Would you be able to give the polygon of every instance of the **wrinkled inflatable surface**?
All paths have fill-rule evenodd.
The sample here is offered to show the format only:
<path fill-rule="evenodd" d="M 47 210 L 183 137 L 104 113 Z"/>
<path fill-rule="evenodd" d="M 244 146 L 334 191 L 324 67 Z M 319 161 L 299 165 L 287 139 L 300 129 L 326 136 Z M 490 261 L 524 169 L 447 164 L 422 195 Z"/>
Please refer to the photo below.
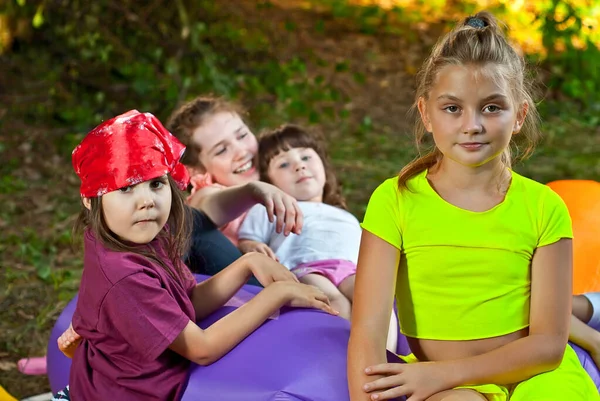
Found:
<path fill-rule="evenodd" d="M 347 347 L 350 330 L 349 321 L 315 310 L 284 308 L 277 317 L 266 322 L 239 345 L 218 361 L 206 367 L 193 364 L 191 370 L 188 385 L 182 401 L 208 400 L 233 401 L 245 400 L 252 401 L 348 401 L 346 366 Z M 53 393 L 68 385 L 71 361 L 58 350 L 56 340 L 68 327 L 76 306 L 76 297 L 64 309 L 51 333 L 47 354 L 49 380 Z M 575 350 L 597 387 L 600 387 L 600 372 L 587 353 L 575 345 Z M 236 306 L 225 306 L 198 324 L 204 328 L 234 310 Z M 405 338 L 401 335 L 397 352 L 405 355 L 410 352 Z M 246 294 L 256 294 L 261 288 L 245 285 L 243 289 Z M 387 355 L 391 362 L 400 362 L 392 355 Z M 206 279 L 199 275 L 198 280 Z"/>
<path fill-rule="evenodd" d="M 574 233 L 573 246 L 573 294 L 580 294 L 588 292 L 600 292 L 600 183 L 592 180 L 560 180 L 546 184 L 560 195 L 567 205 L 572 220 Z"/>

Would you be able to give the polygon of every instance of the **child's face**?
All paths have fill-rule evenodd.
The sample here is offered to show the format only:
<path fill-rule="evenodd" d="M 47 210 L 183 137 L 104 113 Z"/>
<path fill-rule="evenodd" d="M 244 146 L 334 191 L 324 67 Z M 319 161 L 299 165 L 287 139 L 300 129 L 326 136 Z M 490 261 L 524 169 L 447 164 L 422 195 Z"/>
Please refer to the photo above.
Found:
<path fill-rule="evenodd" d="M 151 242 L 163 228 L 167 221 L 171 210 L 172 194 L 171 188 L 166 175 L 158 178 L 107 193 L 101 199 L 104 219 L 109 229 L 121 239 L 138 244 L 145 244 Z"/>
<path fill-rule="evenodd" d="M 205 169 L 205 172 L 210 174 L 214 181 L 225 186 L 231 186 L 243 184 L 260 179 L 256 166 L 256 159 L 258 151 L 257 139 L 237 114 L 228 112 L 220 112 L 211 116 L 199 127 L 194 131 L 193 138 L 196 144 L 200 146 L 200 161 Z"/>
<path fill-rule="evenodd" d="M 518 133 L 526 113 L 526 106 L 515 107 L 506 81 L 502 79 L 494 79 L 494 65 L 480 68 L 471 66 L 451 65 L 441 69 L 427 99 L 420 99 L 418 104 L 422 119 L 427 131 L 432 133 L 437 147 L 444 156 L 464 166 L 475 167 L 483 165 L 499 157 L 508 146 L 512 136 Z"/>
<path fill-rule="evenodd" d="M 299 201 L 309 201 L 322 202 L 323 191 L 326 180 L 324 166 L 322 161 L 318 154 L 311 148 L 293 148 L 287 151 L 283 151 L 278 154 L 269 162 L 268 175 L 273 184 Z"/>

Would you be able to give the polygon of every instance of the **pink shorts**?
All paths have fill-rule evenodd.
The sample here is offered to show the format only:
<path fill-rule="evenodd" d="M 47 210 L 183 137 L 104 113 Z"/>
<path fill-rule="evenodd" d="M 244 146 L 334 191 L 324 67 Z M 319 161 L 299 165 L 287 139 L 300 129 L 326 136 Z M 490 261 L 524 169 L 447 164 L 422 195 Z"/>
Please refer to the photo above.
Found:
<path fill-rule="evenodd" d="M 300 278 L 308 274 L 319 274 L 328 278 L 337 288 L 341 282 L 350 276 L 356 274 L 356 266 L 352 261 L 337 259 L 329 259 L 301 264 L 290 270 L 299 278 Z"/>

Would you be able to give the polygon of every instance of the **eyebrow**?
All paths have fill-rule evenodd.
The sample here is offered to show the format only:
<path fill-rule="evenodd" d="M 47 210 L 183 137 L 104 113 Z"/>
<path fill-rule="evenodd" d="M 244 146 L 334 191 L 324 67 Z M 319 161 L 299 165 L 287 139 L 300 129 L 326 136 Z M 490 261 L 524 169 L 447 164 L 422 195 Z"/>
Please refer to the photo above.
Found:
<path fill-rule="evenodd" d="M 223 145 L 223 144 L 227 142 L 227 139 L 225 139 L 220 141 L 210 148 L 210 149 L 209 153 L 213 151 L 218 147 Z M 234 134 L 238 134 L 242 132 L 247 129 L 247 125 L 243 124 L 237 128 L 234 132 Z"/>
<path fill-rule="evenodd" d="M 487 102 L 491 100 L 501 99 L 504 100 L 508 100 L 507 96 L 504 95 L 500 93 L 495 93 L 491 95 L 490 95 L 483 99 L 482 98 L 482 102 Z M 442 94 L 436 99 L 439 100 L 445 99 L 449 100 L 454 101 L 458 101 L 462 100 L 457 97 L 450 94 Z"/>
<path fill-rule="evenodd" d="M 283 158 L 286 158 L 287 156 L 287 151 L 284 151 L 280 150 L 276 155 L 272 156 L 269 162 L 270 163 L 274 161 L 277 161 Z"/>
<path fill-rule="evenodd" d="M 221 140 L 212 147 L 210 149 L 209 153 L 213 152 L 217 147 L 221 146 L 226 142 L 228 141 L 226 140 Z"/>

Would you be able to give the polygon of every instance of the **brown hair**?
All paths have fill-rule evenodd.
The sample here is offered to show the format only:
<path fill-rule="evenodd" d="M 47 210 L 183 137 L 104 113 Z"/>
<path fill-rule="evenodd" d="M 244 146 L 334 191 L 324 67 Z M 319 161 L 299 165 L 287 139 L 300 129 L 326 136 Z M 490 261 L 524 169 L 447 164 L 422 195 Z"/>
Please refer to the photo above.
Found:
<path fill-rule="evenodd" d="M 260 134 L 258 138 L 259 148 L 259 172 L 262 180 L 269 183 L 271 182 L 267 174 L 270 161 L 282 151 L 287 151 L 293 148 L 310 148 L 314 150 L 321 159 L 324 167 L 326 180 L 323 191 L 323 203 L 338 207 L 346 210 L 347 206 L 337 179 L 327 153 L 325 143 L 321 136 L 295 125 L 287 124 L 276 129 Z"/>
<path fill-rule="evenodd" d="M 406 182 L 412 177 L 437 164 L 442 158 L 441 152 L 434 146 L 422 152 L 422 142 L 427 133 L 416 107 L 420 98 L 427 99 L 441 69 L 449 65 L 471 65 L 479 67 L 491 64 L 497 68 L 498 76 L 494 79 L 503 79 L 510 85 L 513 104 L 517 105 L 526 102 L 529 108 L 519 135 L 514 136 L 510 144 L 520 152 L 518 157 L 523 159 L 531 154 L 541 135 L 539 129 L 539 115 L 532 97 L 532 76 L 526 75 L 527 67 L 524 60 L 509 43 L 493 15 L 488 12 L 479 12 L 474 16 L 466 18 L 451 31 L 437 42 L 428 58 L 424 63 L 417 76 L 416 100 L 412 110 L 415 117 L 415 139 L 420 154 L 425 154 L 408 164 L 400 171 L 398 184 L 400 189 L 406 188 Z M 511 151 L 509 146 L 501 157 L 504 164 L 511 167 Z"/>
<path fill-rule="evenodd" d="M 193 140 L 193 132 L 200 126 L 210 117 L 220 112 L 229 112 L 242 116 L 246 113 L 242 107 L 236 104 L 217 97 L 206 96 L 204 97 L 198 97 L 182 105 L 173 112 L 166 123 L 166 128 L 186 146 L 186 151 L 181 160 L 182 164 L 194 167 L 201 166 L 199 159 L 199 155 L 201 149 Z"/>
<path fill-rule="evenodd" d="M 80 213 L 73 229 L 73 239 L 78 237 L 88 228 L 101 243 L 109 249 L 119 252 L 129 252 L 141 255 L 161 265 L 174 279 L 179 280 L 189 274 L 181 259 L 188 249 L 191 230 L 192 218 L 190 209 L 186 207 L 183 194 L 169 174 L 168 179 L 172 194 L 171 210 L 165 227 L 157 236 L 165 245 L 168 257 L 175 271 L 170 268 L 150 246 L 130 245 L 123 242 L 109 229 L 103 215 L 101 197 L 91 197 L 91 211 L 84 207 Z"/>

